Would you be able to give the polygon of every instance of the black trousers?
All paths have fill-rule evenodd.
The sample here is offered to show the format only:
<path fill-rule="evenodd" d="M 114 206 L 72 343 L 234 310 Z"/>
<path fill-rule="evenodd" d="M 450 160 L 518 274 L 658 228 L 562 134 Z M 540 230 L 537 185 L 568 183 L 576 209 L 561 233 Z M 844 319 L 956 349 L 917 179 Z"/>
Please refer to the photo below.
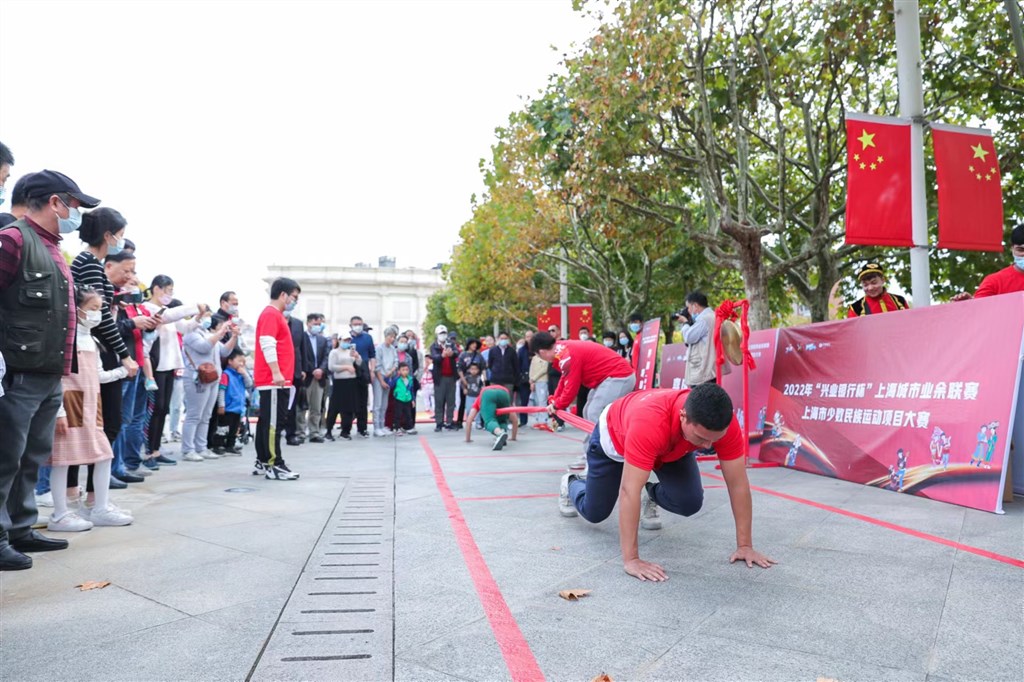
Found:
<path fill-rule="evenodd" d="M 283 464 L 284 460 L 281 451 L 281 438 L 288 412 L 289 388 L 275 388 L 258 390 L 260 410 L 255 437 L 255 445 L 258 461 L 269 467 Z"/>
<path fill-rule="evenodd" d="M 210 442 L 212 446 L 230 449 L 235 447 L 242 415 L 240 413 L 224 412 L 226 413 L 217 415 L 217 429 L 220 433 L 215 434 L 215 439 Z"/>
<path fill-rule="evenodd" d="M 122 421 L 122 379 L 100 385 L 100 394 L 104 432 L 109 442 L 113 444 L 121 429 Z"/>
<path fill-rule="evenodd" d="M 358 432 L 366 435 L 368 426 L 368 405 L 369 385 L 357 379 L 356 390 L 356 403 L 355 416 Z"/>
<path fill-rule="evenodd" d="M 148 428 L 148 452 L 159 452 L 161 445 L 163 432 L 170 409 L 170 403 L 174 385 L 175 370 L 154 372 L 154 379 L 158 385 L 154 397 L 154 405 Z"/>
<path fill-rule="evenodd" d="M 359 379 L 351 378 L 347 379 L 335 379 L 332 386 L 327 411 L 327 416 L 324 427 L 326 433 L 331 434 L 338 416 L 342 416 L 341 433 L 346 436 L 350 435 L 352 424 L 356 415 L 357 400 L 359 392 L 366 393 L 366 386 Z M 366 427 L 365 421 L 362 426 L 363 431 Z"/>
<path fill-rule="evenodd" d="M 518 403 L 519 406 L 528 406 L 531 391 L 530 388 L 530 384 L 528 383 L 521 384 L 517 387 Z M 522 413 L 518 415 L 519 417 L 519 424 L 521 428 L 527 426 L 529 414 Z"/>
<path fill-rule="evenodd" d="M 395 401 L 394 408 L 394 423 L 396 427 L 405 430 L 411 430 L 415 428 L 414 402 L 405 402 Z"/>

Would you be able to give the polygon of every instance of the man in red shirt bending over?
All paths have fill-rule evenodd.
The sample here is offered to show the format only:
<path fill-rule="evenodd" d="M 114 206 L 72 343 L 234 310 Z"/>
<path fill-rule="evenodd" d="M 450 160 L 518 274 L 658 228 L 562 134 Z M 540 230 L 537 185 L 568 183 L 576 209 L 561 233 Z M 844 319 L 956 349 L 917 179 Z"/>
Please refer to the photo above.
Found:
<path fill-rule="evenodd" d="M 585 405 L 583 418 L 595 423 L 608 405 L 631 392 L 635 386 L 635 376 L 630 362 L 602 344 L 573 340 L 557 341 L 551 333 L 537 332 L 531 340 L 531 349 L 545 361 L 551 363 L 561 374 L 555 393 L 549 400 L 548 413 L 554 415 L 557 410 L 565 410 L 578 395 L 581 385 L 591 389 Z M 586 455 L 569 465 L 569 470 L 583 470 L 586 465 Z"/>
<path fill-rule="evenodd" d="M 293 480 L 300 477 L 288 468 L 281 453 L 281 436 L 295 390 L 292 383 L 295 367 L 295 351 L 290 328 L 283 312 L 294 310 L 301 290 L 296 280 L 281 277 L 271 284 L 270 302 L 260 315 L 256 327 L 256 345 L 254 371 L 254 383 L 259 395 L 259 416 L 255 439 L 257 458 L 253 475 L 263 474 L 269 480 Z"/>
<path fill-rule="evenodd" d="M 703 487 L 694 451 L 714 445 L 726 484 L 736 527 L 736 549 L 729 562 L 743 561 L 749 566 L 769 567 L 776 562 L 752 547 L 752 502 L 743 454 L 743 437 L 726 390 L 715 384 L 702 384 L 686 390 L 658 389 L 632 393 L 616 401 L 602 413 L 587 445 L 588 473 L 586 478 L 571 472 L 562 477 L 559 505 L 563 517 L 581 515 L 593 524 L 605 520 L 619 502 L 619 532 L 625 572 L 641 580 L 666 581 L 663 567 L 640 559 L 638 552 L 638 524 L 643 506 L 643 528 L 660 529 L 657 506 L 686 517 L 695 514 L 703 505 Z M 657 475 L 658 483 L 647 482 L 652 471 Z"/>

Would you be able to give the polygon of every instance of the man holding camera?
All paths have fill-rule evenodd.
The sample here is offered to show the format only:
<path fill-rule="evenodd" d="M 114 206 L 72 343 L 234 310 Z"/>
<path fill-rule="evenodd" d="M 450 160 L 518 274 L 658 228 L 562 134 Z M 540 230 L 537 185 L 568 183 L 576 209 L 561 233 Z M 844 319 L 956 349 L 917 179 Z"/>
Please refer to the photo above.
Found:
<path fill-rule="evenodd" d="M 435 329 L 435 342 L 431 345 L 430 353 L 433 363 L 431 370 L 433 375 L 435 388 L 435 432 L 439 432 L 444 428 L 451 430 L 455 428 L 453 423 L 456 383 L 458 377 L 457 364 L 459 352 L 457 344 L 453 338 L 449 339 L 448 331 L 445 325 L 438 325 Z"/>
<path fill-rule="evenodd" d="M 687 295 L 685 301 L 686 307 L 678 314 L 684 322 L 681 332 L 683 341 L 688 347 L 685 375 L 685 384 L 691 388 L 703 383 L 716 383 L 716 371 L 712 336 L 715 324 L 715 313 L 708 305 L 707 296 L 698 290 Z"/>

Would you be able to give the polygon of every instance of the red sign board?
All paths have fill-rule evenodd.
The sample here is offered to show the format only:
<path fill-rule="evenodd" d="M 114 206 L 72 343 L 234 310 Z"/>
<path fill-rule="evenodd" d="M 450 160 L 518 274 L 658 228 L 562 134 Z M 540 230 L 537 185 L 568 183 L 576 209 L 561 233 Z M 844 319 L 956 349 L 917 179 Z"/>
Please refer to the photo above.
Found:
<path fill-rule="evenodd" d="M 639 339 L 639 346 L 633 350 L 637 361 L 637 390 L 645 390 L 655 388 L 654 384 L 658 355 L 658 350 L 661 319 L 653 319 L 644 323 Z"/>
<path fill-rule="evenodd" d="M 777 462 L 792 468 L 987 511 L 1001 511 L 1010 430 L 1014 417 L 1024 330 L 1024 294 L 1011 294 L 972 301 L 780 330 L 759 459 Z"/>
<path fill-rule="evenodd" d="M 686 361 L 688 353 L 688 347 L 685 343 L 666 344 L 662 350 L 661 363 L 659 371 L 659 388 L 679 389 L 686 388 L 685 379 Z"/>
<path fill-rule="evenodd" d="M 728 393 L 733 403 L 738 422 L 747 431 L 750 444 L 749 453 L 750 458 L 758 458 L 764 427 L 767 420 L 769 396 L 771 388 L 779 329 L 768 329 L 750 332 L 748 348 L 757 366 L 748 372 L 749 408 L 749 415 L 743 413 L 743 374 L 742 367 L 732 367 L 731 373 L 723 375 L 721 384 Z"/>

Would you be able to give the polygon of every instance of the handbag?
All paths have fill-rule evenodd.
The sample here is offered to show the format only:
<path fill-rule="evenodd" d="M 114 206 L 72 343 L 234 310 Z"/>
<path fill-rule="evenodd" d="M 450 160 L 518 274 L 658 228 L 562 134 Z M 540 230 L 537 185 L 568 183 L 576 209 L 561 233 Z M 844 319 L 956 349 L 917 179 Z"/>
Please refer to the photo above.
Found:
<path fill-rule="evenodd" d="M 219 378 L 219 374 L 213 363 L 207 362 L 202 363 L 197 366 L 187 349 L 183 348 L 185 354 L 197 373 L 197 379 L 200 384 L 208 384 L 216 382 Z"/>

